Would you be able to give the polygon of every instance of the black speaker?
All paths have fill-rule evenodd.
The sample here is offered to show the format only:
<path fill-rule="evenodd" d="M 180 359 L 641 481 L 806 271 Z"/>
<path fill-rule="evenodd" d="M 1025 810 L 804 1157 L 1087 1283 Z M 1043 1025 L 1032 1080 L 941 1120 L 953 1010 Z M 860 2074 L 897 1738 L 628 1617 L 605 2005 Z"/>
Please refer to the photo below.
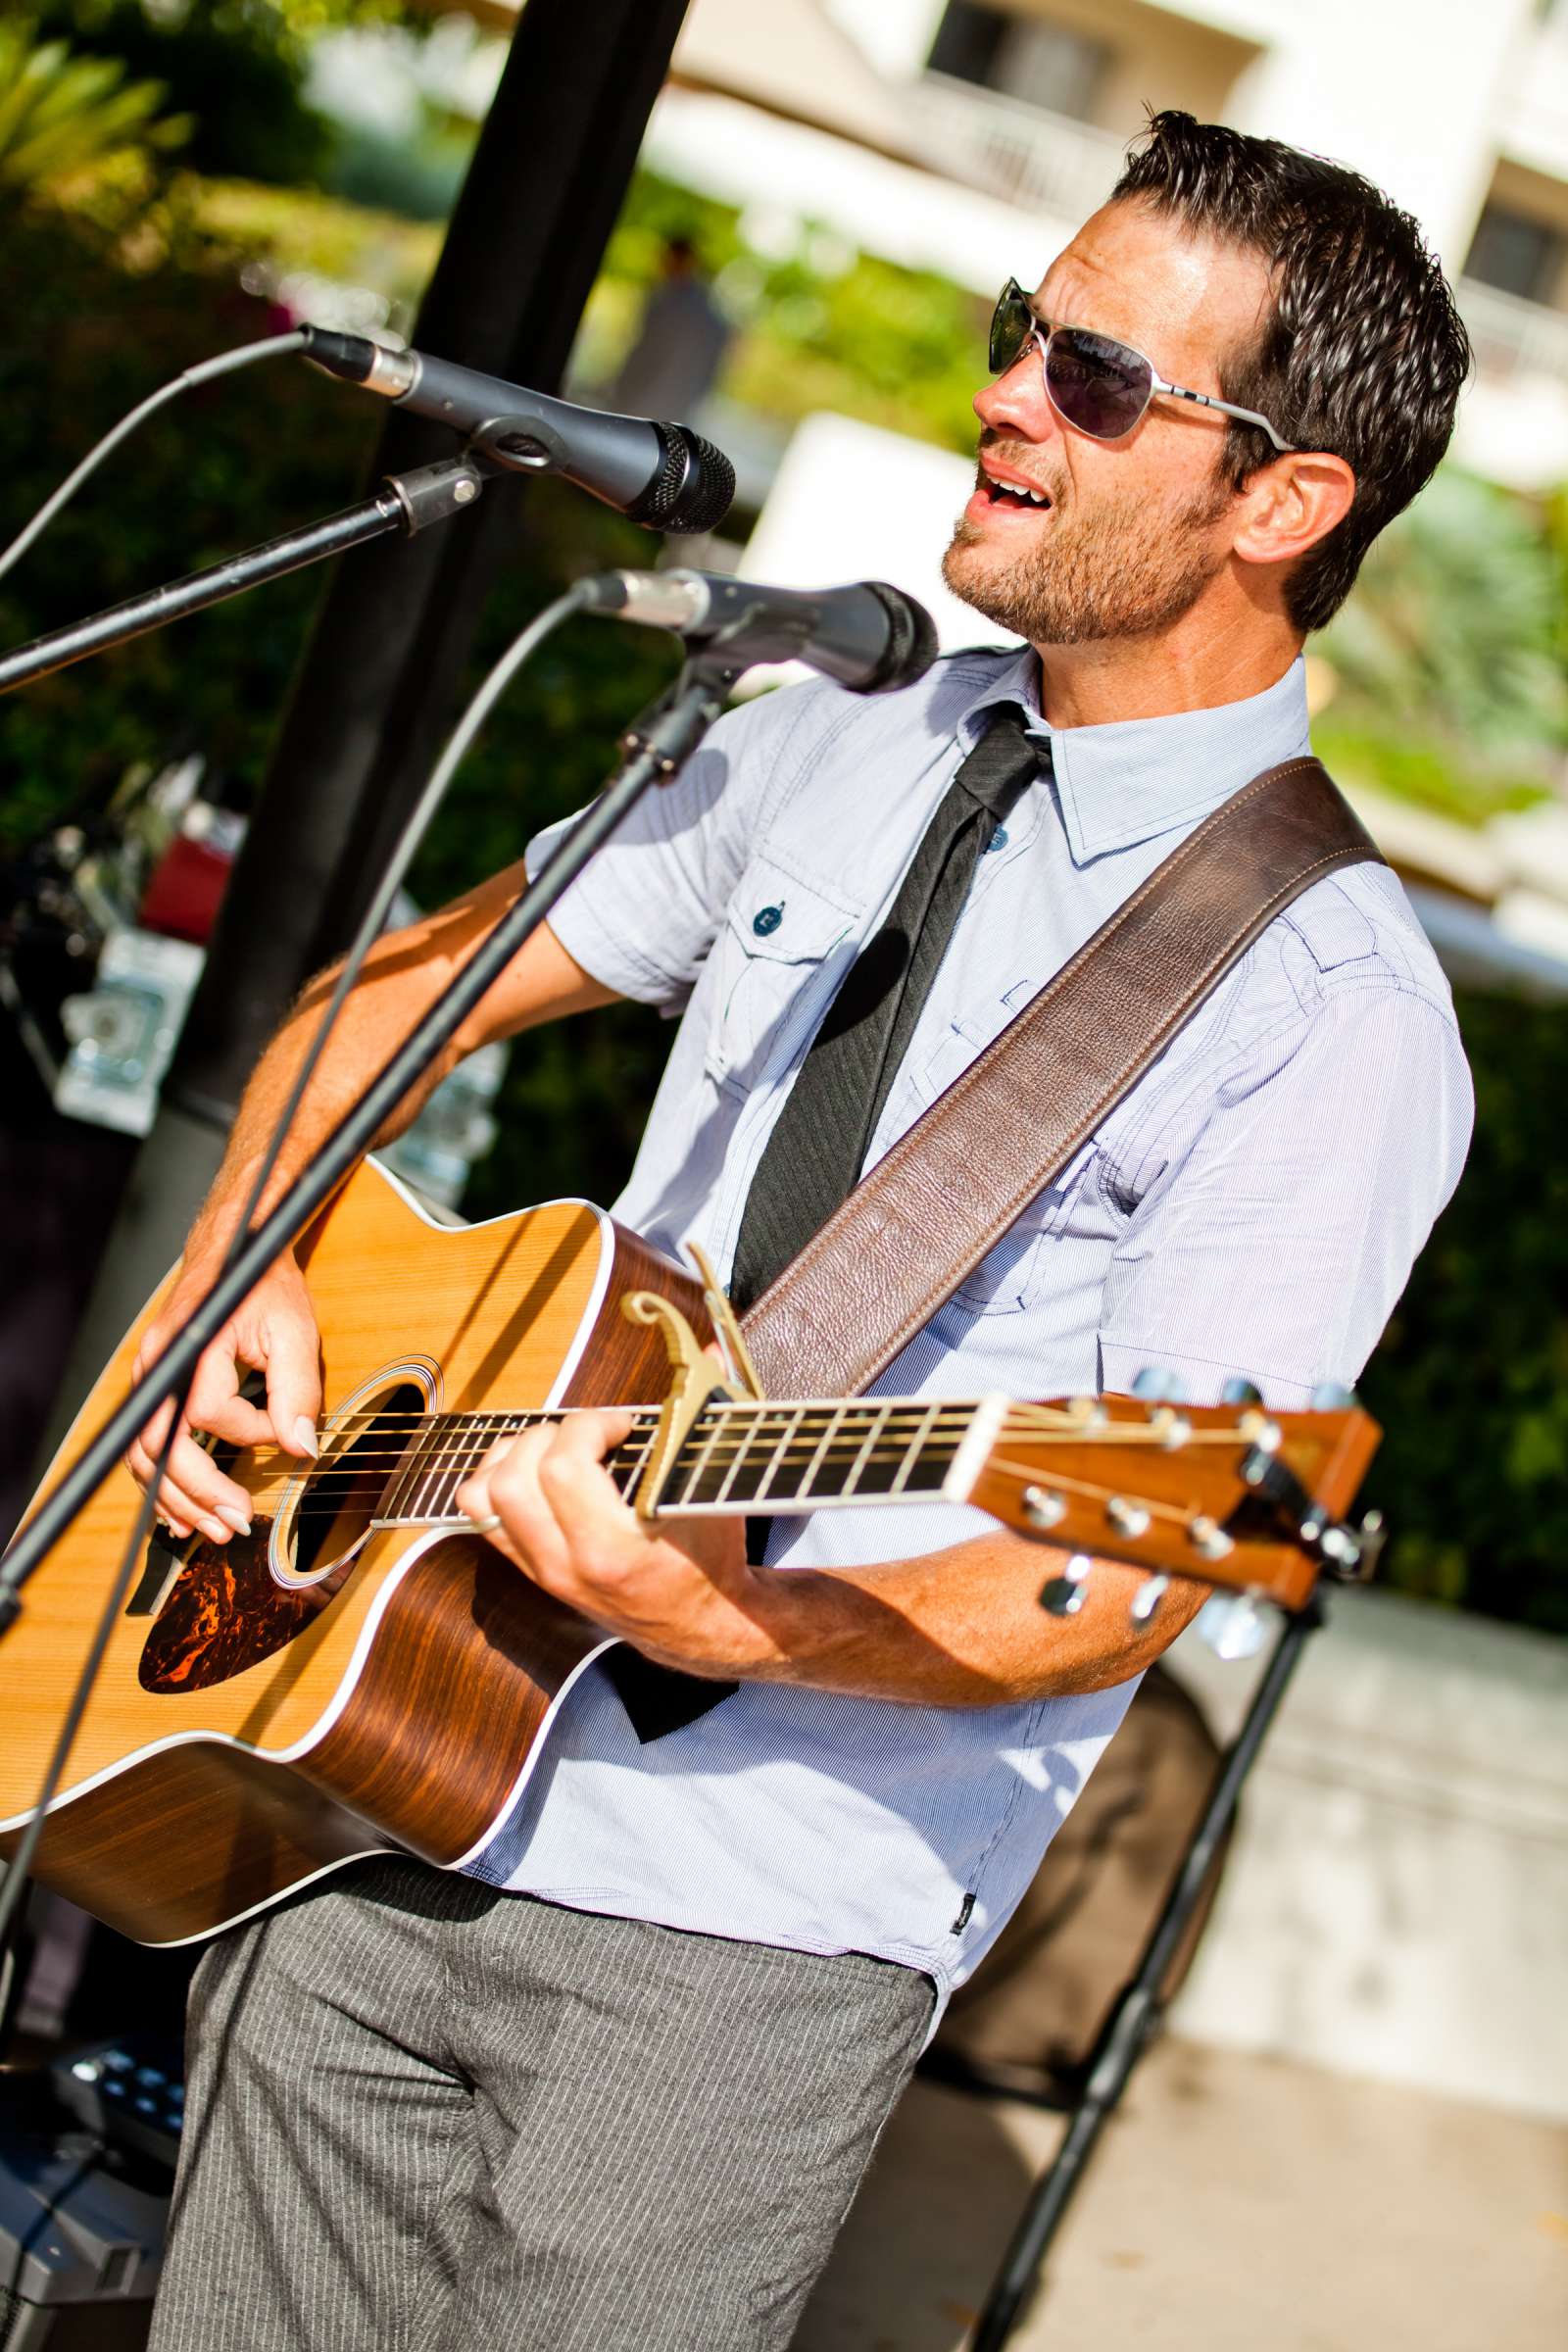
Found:
<path fill-rule="evenodd" d="M 8 2100 L 0 2112 L 0 2352 L 140 2352 L 146 2342 L 161 2266 L 169 2201 L 170 2174 L 27 2101 L 25 2106 Z"/>

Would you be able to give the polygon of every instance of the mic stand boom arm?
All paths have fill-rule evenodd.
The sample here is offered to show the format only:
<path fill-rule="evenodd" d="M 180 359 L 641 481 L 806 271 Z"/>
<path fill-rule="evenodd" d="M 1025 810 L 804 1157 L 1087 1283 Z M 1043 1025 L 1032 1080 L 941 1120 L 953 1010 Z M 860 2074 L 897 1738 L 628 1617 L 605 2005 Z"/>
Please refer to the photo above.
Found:
<path fill-rule="evenodd" d="M 487 477 L 507 468 L 484 453 L 468 452 L 389 477 L 372 497 L 328 518 L 298 529 L 44 636 L 0 657 L 0 693 L 22 686 L 104 649 L 124 642 L 259 585 L 400 528 L 409 536 L 474 505 Z"/>
<path fill-rule="evenodd" d="M 740 667 L 718 639 L 687 663 L 672 687 L 640 717 L 622 739 L 623 763 L 597 801 L 583 814 L 466 964 L 430 1006 L 189 1317 L 181 1332 L 93 1435 L 0 1561 L 0 1634 L 16 1621 L 22 1587 L 159 1405 L 178 1391 L 203 1351 L 276 1256 L 297 1238 L 370 1146 L 385 1121 L 585 866 L 652 784 L 671 782 L 720 710 Z"/>

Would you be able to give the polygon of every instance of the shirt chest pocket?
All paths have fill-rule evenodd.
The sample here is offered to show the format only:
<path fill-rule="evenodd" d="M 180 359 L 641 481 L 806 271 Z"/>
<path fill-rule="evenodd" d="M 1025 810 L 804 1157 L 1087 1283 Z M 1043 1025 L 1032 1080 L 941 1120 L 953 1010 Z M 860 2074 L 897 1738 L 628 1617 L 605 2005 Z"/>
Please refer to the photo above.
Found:
<path fill-rule="evenodd" d="M 861 906 L 829 883 L 761 855 L 746 868 L 711 953 L 713 967 L 706 1054 L 707 1073 L 721 1088 L 737 1097 L 749 1094 L 778 1057 L 792 1054 L 802 1035 L 814 1027 L 826 1003 L 854 959 Z"/>

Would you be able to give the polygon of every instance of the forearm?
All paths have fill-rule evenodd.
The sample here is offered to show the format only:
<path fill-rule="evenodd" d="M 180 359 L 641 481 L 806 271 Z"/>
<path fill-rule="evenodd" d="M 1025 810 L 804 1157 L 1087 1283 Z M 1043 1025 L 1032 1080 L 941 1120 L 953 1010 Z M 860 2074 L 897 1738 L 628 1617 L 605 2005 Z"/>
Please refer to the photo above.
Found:
<path fill-rule="evenodd" d="M 1131 1603 L 1149 1581 L 1144 1571 L 1097 1560 L 1074 1614 L 1062 1618 L 1041 1608 L 1041 1587 L 1064 1566 L 1061 1551 L 1001 1532 L 922 1557 L 835 1572 L 749 1565 L 738 1519 L 673 1516 L 644 1523 L 627 1504 L 603 1467 L 606 1455 L 628 1437 L 633 1421 L 626 1411 L 585 1410 L 502 1441 L 458 1490 L 454 1501 L 522 1572 L 557 1598 L 660 1662 L 707 1677 L 791 1683 L 904 1703 L 944 1706 L 998 1704 L 1108 1688 L 1144 1670 L 1195 1614 L 1207 1589 L 1176 1579 L 1147 1625 L 1132 1617 Z"/>
<path fill-rule="evenodd" d="M 785 1682 L 906 1703 L 946 1706 L 1008 1703 L 1104 1689 L 1142 1672 L 1195 1615 L 1208 1588 L 1175 1580 L 1147 1626 L 1132 1618 L 1131 1603 L 1148 1579 L 1143 1571 L 1107 1561 L 1095 1562 L 1076 1613 L 1058 1617 L 1041 1607 L 1040 1591 L 1064 1563 L 1060 1551 L 999 1533 L 923 1557 L 852 1571 L 759 1570 L 748 1595 L 736 1671 L 752 1679 Z"/>

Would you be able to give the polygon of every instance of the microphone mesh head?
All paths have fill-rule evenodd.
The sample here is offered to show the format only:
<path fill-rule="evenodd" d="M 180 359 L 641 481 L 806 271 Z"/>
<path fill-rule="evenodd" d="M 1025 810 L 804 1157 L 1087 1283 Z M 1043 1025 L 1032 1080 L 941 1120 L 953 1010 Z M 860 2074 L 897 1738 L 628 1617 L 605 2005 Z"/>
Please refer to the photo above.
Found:
<path fill-rule="evenodd" d="M 715 527 L 726 516 L 735 494 L 736 480 L 733 466 L 723 452 L 683 424 L 664 422 L 657 424 L 664 456 L 658 474 L 635 505 L 625 509 L 629 518 L 651 528 L 678 534 L 704 533 Z"/>
<path fill-rule="evenodd" d="M 926 673 L 938 656 L 939 642 L 934 622 L 925 608 L 915 598 L 886 582 L 872 581 L 864 584 L 885 611 L 890 622 L 888 647 L 874 673 L 858 691 L 867 692 L 889 692 L 915 682 Z"/>

